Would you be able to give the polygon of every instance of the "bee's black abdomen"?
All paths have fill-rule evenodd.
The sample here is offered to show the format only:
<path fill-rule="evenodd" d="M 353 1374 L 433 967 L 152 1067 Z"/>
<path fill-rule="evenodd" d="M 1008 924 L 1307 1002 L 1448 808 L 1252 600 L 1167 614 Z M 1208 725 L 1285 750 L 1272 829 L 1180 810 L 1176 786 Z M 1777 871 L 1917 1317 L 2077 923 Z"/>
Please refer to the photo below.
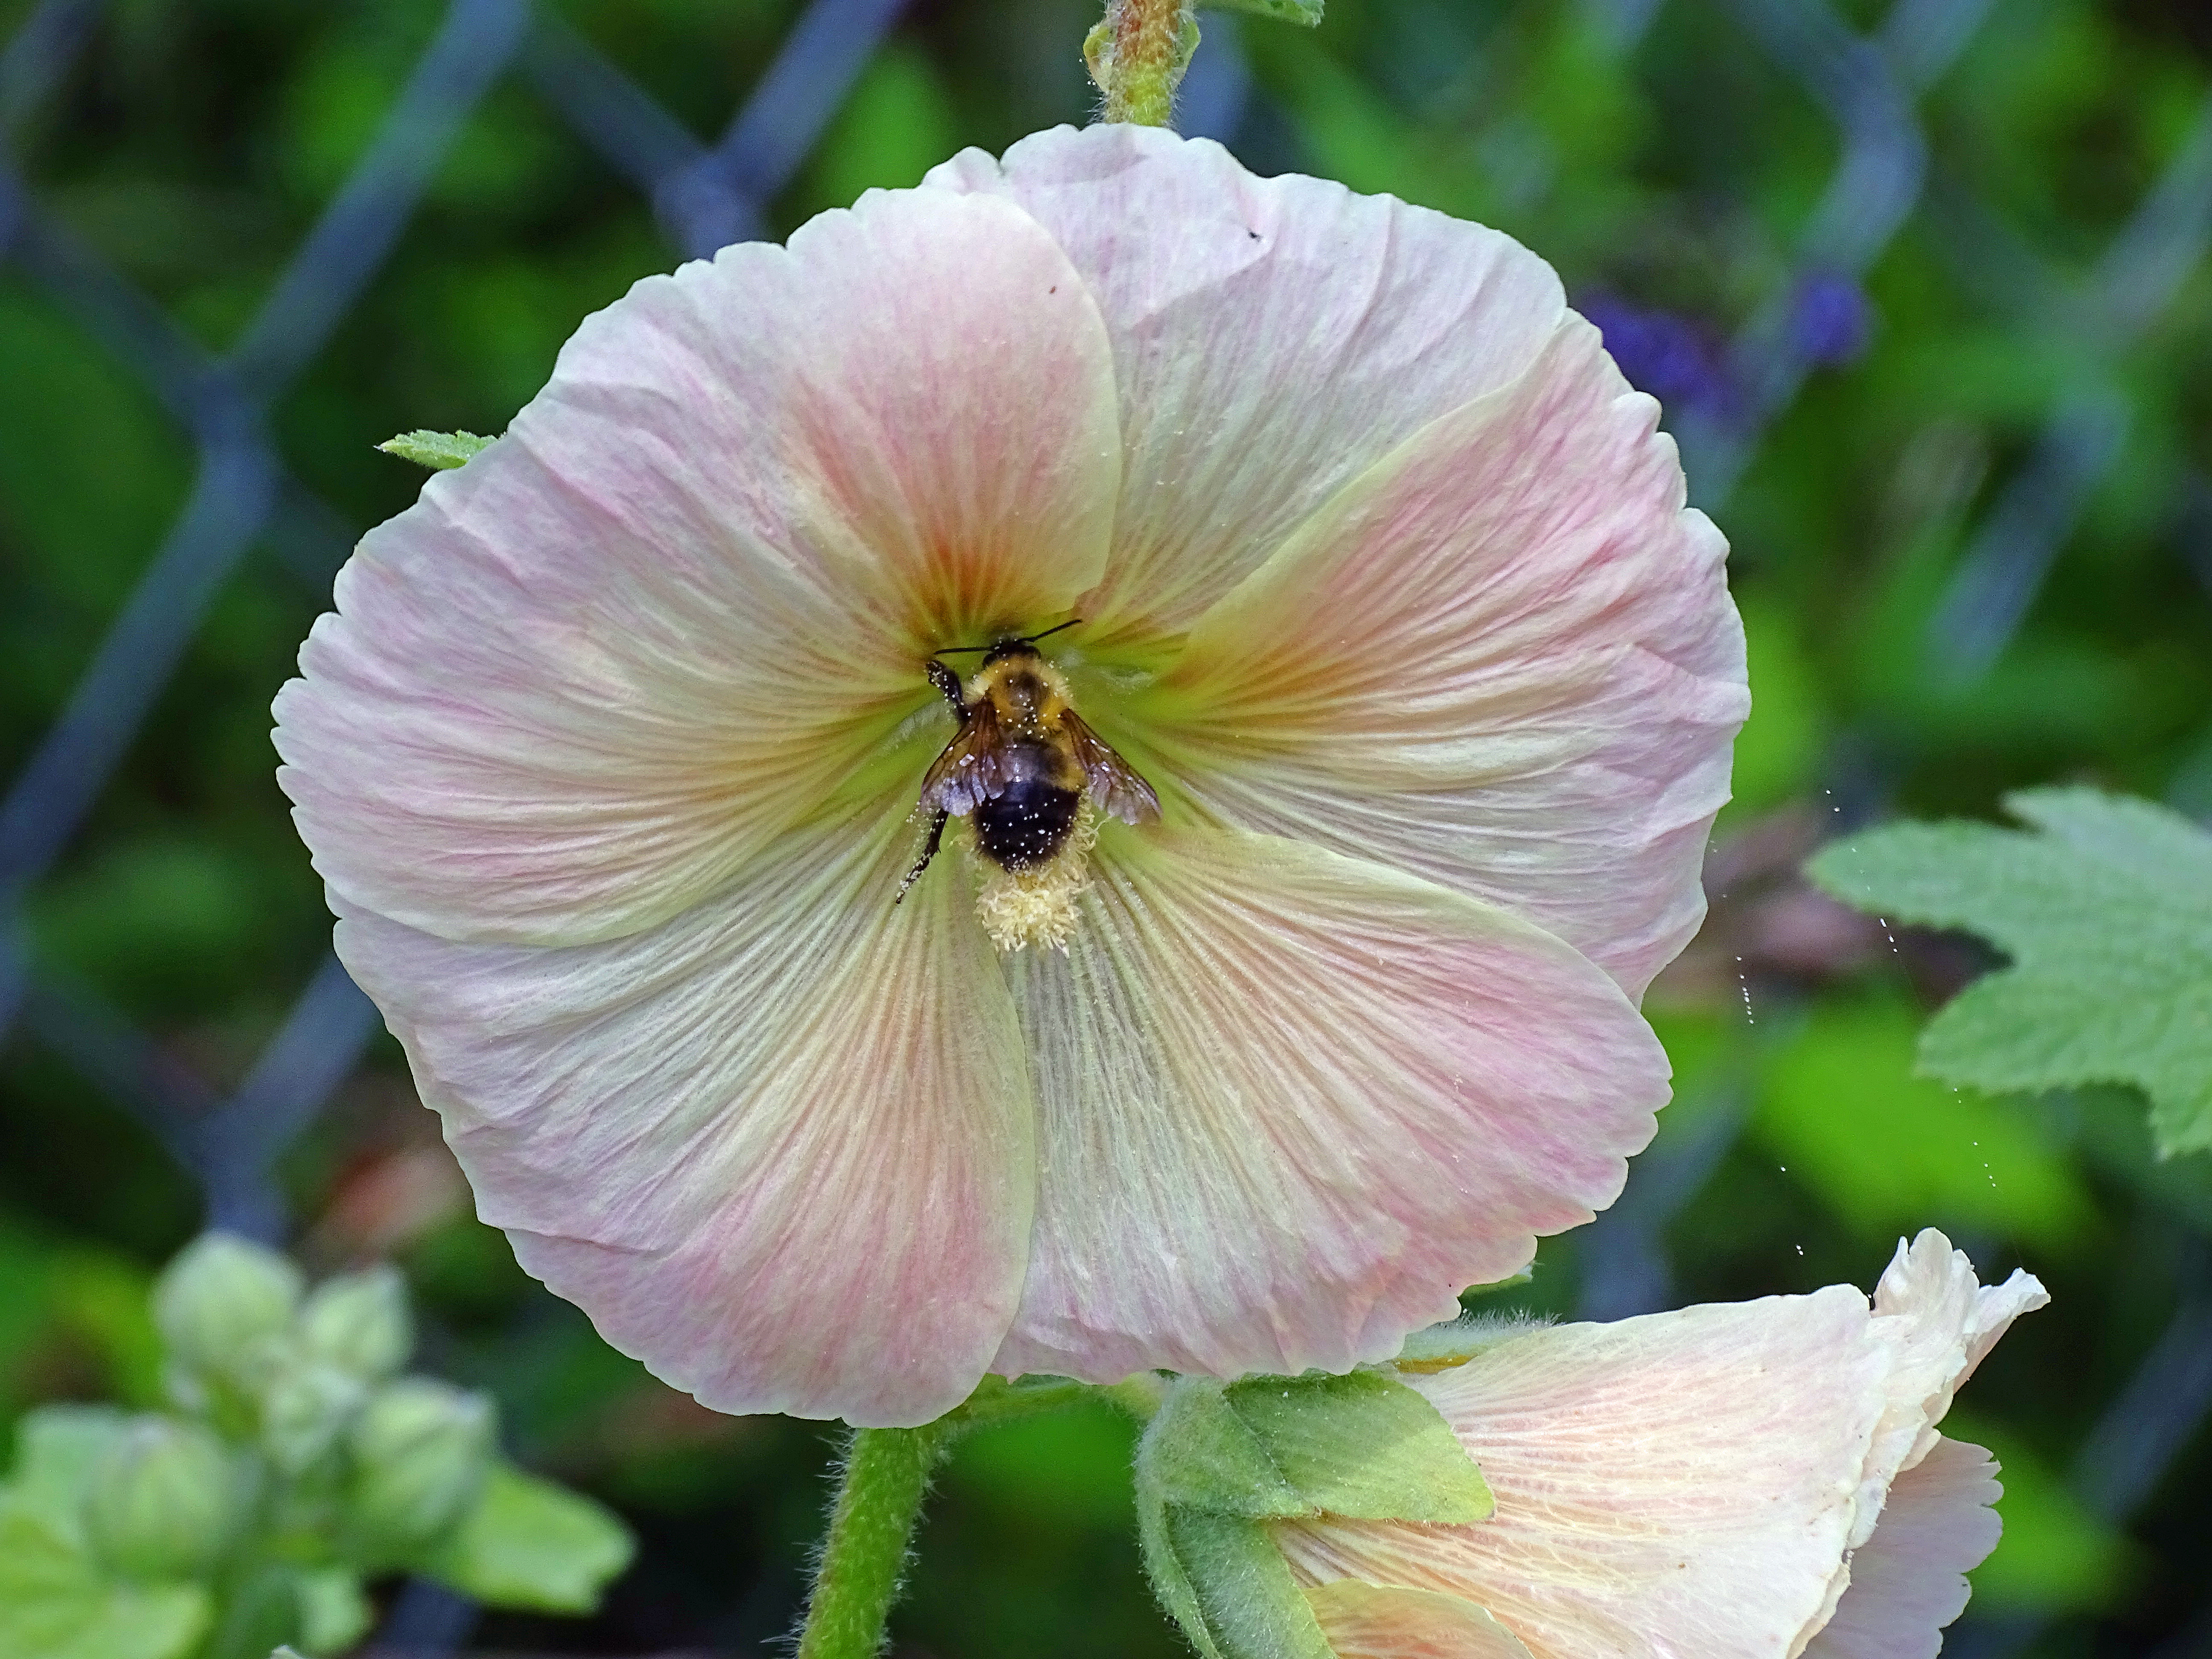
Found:
<path fill-rule="evenodd" d="M 975 833 L 979 848 L 1003 868 L 1017 873 L 1049 861 L 1064 844 L 1077 819 L 1081 797 L 1079 793 L 1037 780 L 1021 780 L 1010 784 L 1003 793 L 978 804 L 974 811 Z"/>

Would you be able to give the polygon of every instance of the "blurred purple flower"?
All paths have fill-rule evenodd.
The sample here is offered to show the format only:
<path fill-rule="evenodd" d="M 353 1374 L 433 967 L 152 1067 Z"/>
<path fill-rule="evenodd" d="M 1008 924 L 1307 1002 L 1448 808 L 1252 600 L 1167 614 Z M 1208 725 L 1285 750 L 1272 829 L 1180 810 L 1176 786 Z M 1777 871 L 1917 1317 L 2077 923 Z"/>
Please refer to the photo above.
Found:
<path fill-rule="evenodd" d="M 1872 326 L 1872 308 L 1859 284 L 1845 275 L 1831 270 L 1814 270 L 1801 278 L 1793 301 L 1790 337 L 1808 362 L 1823 366 L 1838 366 L 1856 359 L 1866 348 Z"/>
<path fill-rule="evenodd" d="M 1628 380 L 1672 410 L 1687 409 L 1712 420 L 1725 420 L 1740 400 L 1724 364 L 1723 347 L 1706 328 L 1696 322 L 1661 310 L 1640 308 L 1607 293 L 1582 295 L 1577 308 L 1601 331 L 1605 346 Z"/>

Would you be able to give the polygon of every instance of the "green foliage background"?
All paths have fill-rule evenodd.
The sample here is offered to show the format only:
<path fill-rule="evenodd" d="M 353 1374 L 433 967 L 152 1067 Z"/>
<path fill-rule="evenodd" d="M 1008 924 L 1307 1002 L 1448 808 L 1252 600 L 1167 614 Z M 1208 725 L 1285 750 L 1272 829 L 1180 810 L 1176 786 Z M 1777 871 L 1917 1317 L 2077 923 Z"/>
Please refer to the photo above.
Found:
<path fill-rule="evenodd" d="M 2212 1435 L 2182 1411 L 2132 1504 L 2112 1498 L 2115 1438 L 2091 1436 L 2164 1334 L 2212 1332 L 2212 1153 L 2154 1159 L 2139 1100 L 2118 1092 L 1985 1097 L 1913 1076 L 1913 1043 L 1928 1012 L 1990 961 L 1961 940 L 1861 922 L 1807 890 L 1796 868 L 1833 830 L 1881 811 L 1992 817 L 2008 789 L 2090 781 L 2212 813 L 2212 283 L 2201 259 L 2140 333 L 2100 331 L 2080 299 L 2101 254 L 2205 118 L 2212 33 L 2189 0 L 2001 0 L 1917 106 L 1933 161 L 1922 205 L 1867 274 L 1864 352 L 1812 374 L 1714 512 L 1731 537 L 1758 700 L 1714 854 L 1712 924 L 1650 1004 L 1678 1062 L 1679 1097 L 1613 1231 L 1554 1240 L 1516 1304 L 1570 1316 L 1605 1287 L 1597 1264 L 1643 1204 L 1671 1262 L 1670 1302 L 1872 1283 L 1901 1231 L 1943 1225 L 1993 1279 L 2024 1262 L 2056 1297 L 2000 1347 L 1953 1420 L 2004 1459 L 2008 1539 L 1977 1577 L 1974 1643 L 2025 1638 L 2039 1655 L 2183 1652 L 2212 1638 L 2203 1573 Z M 1711 355 L 1791 277 L 1793 249 L 1840 154 L 1837 125 L 1721 0 L 1668 0 L 1627 51 L 1613 9 L 1549 0 L 1334 0 L 1320 31 L 1243 25 L 1255 91 L 1233 146 L 1258 170 L 1308 169 L 1500 225 L 1555 261 L 1575 294 L 1680 319 Z M 410 1273 L 429 1327 L 424 1364 L 499 1396 L 515 1453 L 622 1509 L 642 1534 L 641 1559 L 596 1620 L 487 1620 L 484 1645 L 612 1655 L 678 1645 L 748 1652 L 790 1623 L 823 1492 L 823 1431 L 779 1420 L 716 1419 L 660 1388 L 517 1271 L 501 1238 L 477 1225 L 394 1048 L 382 1046 L 283 1165 L 304 1256 L 320 1271 L 389 1249 Z M 228 346 L 363 149 L 439 19 L 430 0 L 118 0 L 69 80 L 15 132 L 13 158 L 35 198 L 211 350 Z M 219 1086 L 235 1084 L 327 945 L 327 915 L 272 781 L 266 705 L 326 596 L 270 544 L 225 586 L 124 768 L 55 872 L 22 897 L 22 942 L 38 972 L 105 1000 Z M 396 252 L 276 415 L 288 466 L 362 526 L 404 507 L 422 474 L 373 447 L 412 428 L 500 431 L 581 317 L 675 259 L 646 204 L 511 78 L 470 119 Z M 31 753 L 183 501 L 192 457 L 175 421 L 54 299 L 0 258 L 0 777 Z M 0 1052 L 0 1421 L 41 1399 L 153 1397 L 146 1277 L 198 1226 L 198 1194 L 146 1130 L 22 1024 Z M 1124 1423 L 1103 1409 L 977 1433 L 945 1474 L 896 1635 L 908 1654 L 1134 1659 L 1180 1650 L 1139 1583 Z M 939 0 L 918 6 L 873 59 L 771 217 L 778 233 L 871 185 L 908 185 L 949 151 L 1088 115 L 1077 0 Z M 2111 387 L 2126 428 L 2019 633 L 1986 676 L 1957 677 L 1926 641 L 1944 584 L 2057 409 Z M 557 11 L 702 136 L 720 130 L 790 27 L 788 0 L 564 0 Z M 1880 21 L 1870 0 L 1845 0 L 1854 28 Z M 0 0 L 1 40 L 32 8 Z M 1683 1179 L 1679 1206 L 1638 1196 Z"/>

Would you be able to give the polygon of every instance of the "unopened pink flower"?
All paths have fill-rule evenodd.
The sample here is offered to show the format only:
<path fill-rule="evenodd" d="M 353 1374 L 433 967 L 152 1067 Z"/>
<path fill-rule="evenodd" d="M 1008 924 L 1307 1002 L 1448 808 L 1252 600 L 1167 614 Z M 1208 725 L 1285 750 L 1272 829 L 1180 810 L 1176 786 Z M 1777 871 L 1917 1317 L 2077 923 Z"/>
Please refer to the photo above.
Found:
<path fill-rule="evenodd" d="M 1281 1523 L 1275 1533 L 1340 1659 L 1932 1659 L 1969 1595 L 1965 1577 L 1998 1542 L 1996 1468 L 1987 1452 L 1937 1434 L 1954 1394 L 2015 1317 L 2048 1301 L 2039 1281 L 2018 1271 L 2002 1286 L 1979 1287 L 1969 1261 L 1932 1229 L 1898 1252 L 1872 1302 L 1849 1285 L 1739 1304 L 1708 1305 L 1603 1325 L 1507 1328 L 1466 1363 L 1403 1378 L 1432 1401 L 1484 1473 L 1497 1502 L 1490 1522 L 1457 1528 L 1325 1520 Z"/>
<path fill-rule="evenodd" d="M 339 916 L 338 951 L 399 1036 L 479 1199 L 527 1269 L 588 1310 L 608 1340 L 711 1405 L 900 1425 L 941 1413 L 990 1370 L 1110 1380 L 1141 1368 L 1291 1371 L 1371 1360 L 1614 1197 L 1666 1095 L 1666 1065 L 1634 1002 L 1700 920 L 1699 859 L 1747 699 L 1720 535 L 1684 502 L 1676 454 L 1540 261 L 1499 234 L 1308 178 L 1253 179 L 1216 145 L 1117 127 L 1050 132 L 811 222 L 781 247 L 749 244 L 645 283 L 584 325 L 509 433 L 361 544 L 277 704 L 283 782 Z M 1030 689 L 1073 710 L 1158 799 L 1085 806 L 1050 860 L 1018 873 L 977 852 L 961 782 L 945 854 L 893 904 L 922 841 L 921 781 L 959 719 L 929 680 L 933 653 L 1042 633 Z"/>

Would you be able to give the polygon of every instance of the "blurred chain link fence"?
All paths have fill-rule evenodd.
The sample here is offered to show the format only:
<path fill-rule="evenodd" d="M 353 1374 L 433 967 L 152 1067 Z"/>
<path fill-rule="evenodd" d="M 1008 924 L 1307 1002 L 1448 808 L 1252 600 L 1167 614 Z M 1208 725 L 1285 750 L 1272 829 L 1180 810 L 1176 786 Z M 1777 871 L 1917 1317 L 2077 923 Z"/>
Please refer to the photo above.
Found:
<path fill-rule="evenodd" d="M 271 405 L 314 360 L 392 252 L 458 131 L 495 82 L 517 79 L 647 199 L 672 251 L 689 258 L 763 233 L 763 209 L 794 175 L 902 9 L 903 0 L 811 0 L 727 128 L 704 142 L 550 9 L 523 0 L 453 0 L 363 154 L 228 353 L 212 357 L 40 204 L 10 162 L 10 140 L 78 61 L 103 14 L 102 0 L 41 0 L 0 53 L 0 253 L 152 390 L 191 440 L 197 468 L 187 499 L 57 718 L 0 799 L 0 1031 L 17 1024 L 143 1121 L 204 1192 L 208 1224 L 280 1241 L 288 1220 L 271 1166 L 358 1066 L 380 1020 L 333 957 L 312 976 L 243 1083 L 226 1097 L 86 989 L 42 975 L 25 948 L 21 902 L 61 855 L 127 753 L 215 596 L 257 542 L 322 591 L 361 531 L 286 472 L 267 432 Z M 1916 214 L 1991 308 L 2063 319 L 2111 361 L 2161 315 L 2212 244 L 2212 100 L 2084 282 L 2042 256 L 1929 155 L 1917 102 L 1990 21 L 1994 0 L 1896 0 L 1874 32 L 1860 35 L 1824 0 L 1672 0 L 1676 5 L 1725 4 L 1746 43 L 1795 79 L 1836 129 L 1841 152 L 1784 274 L 1725 349 L 1729 398 L 1669 404 L 1698 501 L 1717 513 L 1809 374 L 1865 325 L 1859 281 Z M 1924 672 L 1954 684 L 1982 676 L 2003 652 L 2129 434 L 2131 409 L 2116 376 L 2063 397 L 1971 536 L 1926 631 Z M 2139 1505 L 2212 1408 L 2212 1273 L 2200 1269 L 2179 1310 L 2081 1449 L 2073 1480 L 2091 1510 L 2118 1522 Z M 1741 1099 L 1709 1109 L 1696 1131 L 1639 1159 L 1625 1197 L 1585 1235 L 1584 1312 L 1613 1318 L 1672 1304 L 1664 1231 L 1719 1166 L 1747 1112 Z M 1215 15 L 1182 96 L 1182 130 L 1231 143 L 1258 110 L 1233 19 Z M 402 1598 L 382 1640 L 414 1652 L 447 1651 L 466 1637 L 473 1610 L 421 1584 Z M 1665 0 L 1583 0 L 1610 51 L 1634 50 Z M 1598 318 L 1632 379 L 1663 396 L 1674 390 L 1632 316 Z M 2035 1620 L 1968 1620 L 1946 1650 L 1986 1659 L 2019 1650 L 2039 1632 Z"/>

